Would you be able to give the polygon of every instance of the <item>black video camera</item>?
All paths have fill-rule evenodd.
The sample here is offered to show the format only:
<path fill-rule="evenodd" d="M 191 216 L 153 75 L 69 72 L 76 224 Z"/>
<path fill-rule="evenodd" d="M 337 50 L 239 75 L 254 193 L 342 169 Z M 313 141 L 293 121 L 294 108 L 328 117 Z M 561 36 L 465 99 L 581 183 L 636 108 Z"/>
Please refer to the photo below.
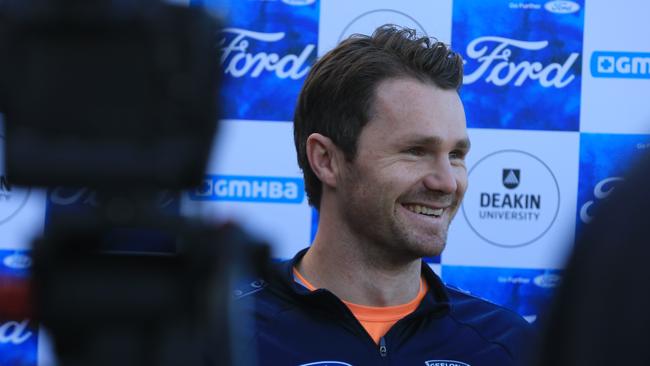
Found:
<path fill-rule="evenodd" d="M 94 189 L 99 202 L 92 212 L 81 215 L 70 213 L 51 218 L 53 228 L 34 242 L 34 289 L 38 319 L 51 331 L 60 366 L 83 365 L 177 365 L 230 364 L 228 284 L 232 264 L 250 247 L 257 264 L 268 256 L 265 246 L 256 245 L 241 231 L 229 225 L 219 229 L 161 212 L 158 199 L 161 189 L 175 192 L 197 186 L 201 181 L 216 130 L 219 69 L 219 54 L 215 40 L 220 25 L 202 9 L 146 0 L 0 0 L 0 111 L 5 114 L 6 146 L 6 174 L 12 184 L 49 187 L 71 186 Z M 175 242 L 176 254 L 124 253 L 111 250 L 145 231 Z"/>
<path fill-rule="evenodd" d="M 130 188 L 149 188 L 183 189 L 197 184 L 202 176 L 215 132 L 217 116 L 217 91 L 219 57 L 214 38 L 218 28 L 217 22 L 200 8 L 171 5 L 149 0 L 13 0 L 0 2 L 0 103 L 6 117 L 6 168 L 13 184 L 52 186 L 57 185 L 80 185 L 107 190 Z"/>

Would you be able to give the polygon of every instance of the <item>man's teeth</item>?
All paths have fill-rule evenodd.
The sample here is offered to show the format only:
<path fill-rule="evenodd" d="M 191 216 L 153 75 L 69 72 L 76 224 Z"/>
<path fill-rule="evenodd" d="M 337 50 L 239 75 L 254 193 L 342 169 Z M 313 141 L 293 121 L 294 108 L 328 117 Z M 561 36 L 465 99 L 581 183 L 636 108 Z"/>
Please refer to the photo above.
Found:
<path fill-rule="evenodd" d="M 405 207 L 409 210 L 416 213 L 431 216 L 438 216 L 442 215 L 444 209 L 441 208 L 435 209 L 419 205 L 406 205 Z"/>

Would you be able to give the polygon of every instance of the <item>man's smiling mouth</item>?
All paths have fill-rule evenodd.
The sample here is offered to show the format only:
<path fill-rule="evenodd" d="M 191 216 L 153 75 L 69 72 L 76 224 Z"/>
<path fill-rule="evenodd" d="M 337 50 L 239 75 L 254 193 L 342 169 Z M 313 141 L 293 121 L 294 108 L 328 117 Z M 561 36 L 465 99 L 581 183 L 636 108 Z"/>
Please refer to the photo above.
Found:
<path fill-rule="evenodd" d="M 442 214 L 444 210 L 443 208 L 432 208 L 420 205 L 412 204 L 404 204 L 403 206 L 408 210 L 415 213 L 428 216 L 435 217 L 440 217 Z"/>

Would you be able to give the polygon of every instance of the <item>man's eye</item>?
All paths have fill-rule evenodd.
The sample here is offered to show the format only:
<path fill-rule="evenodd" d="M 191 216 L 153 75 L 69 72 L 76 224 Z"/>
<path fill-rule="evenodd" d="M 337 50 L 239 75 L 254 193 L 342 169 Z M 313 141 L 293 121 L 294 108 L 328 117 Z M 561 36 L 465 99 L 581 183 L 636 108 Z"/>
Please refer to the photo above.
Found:
<path fill-rule="evenodd" d="M 408 154 L 415 156 L 423 156 L 424 154 L 424 150 L 421 148 L 415 147 L 414 147 L 407 149 L 405 152 Z"/>
<path fill-rule="evenodd" d="M 458 160 L 458 159 L 462 160 L 464 159 L 466 154 L 464 151 L 457 150 L 456 151 L 452 151 L 449 155 L 450 159 L 454 160 Z"/>

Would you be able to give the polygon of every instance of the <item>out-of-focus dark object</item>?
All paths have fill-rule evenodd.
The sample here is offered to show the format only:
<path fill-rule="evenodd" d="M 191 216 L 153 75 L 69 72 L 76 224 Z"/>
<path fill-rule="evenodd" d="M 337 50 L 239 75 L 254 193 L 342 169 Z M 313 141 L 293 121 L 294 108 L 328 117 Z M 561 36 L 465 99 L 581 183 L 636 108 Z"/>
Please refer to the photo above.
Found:
<path fill-rule="evenodd" d="M 0 5 L 2 24 L 0 28 L 0 82 L 6 118 L 6 172 L 14 185 L 78 185 L 90 188 L 112 189 L 116 187 L 182 189 L 197 185 L 204 172 L 215 131 L 218 69 L 219 61 L 214 39 L 219 25 L 199 7 L 175 6 L 152 0 L 4 0 Z"/>
<path fill-rule="evenodd" d="M 178 252 L 174 255 L 152 255 L 144 253 L 105 252 L 100 249 L 119 244 L 120 236 L 115 234 L 115 227 L 102 220 L 92 222 L 88 220 L 75 226 L 56 225 L 61 229 L 36 242 L 34 256 L 35 293 L 38 297 L 37 309 L 39 318 L 47 327 L 54 339 L 56 356 L 61 366 L 91 365 L 96 366 L 139 366 L 143 365 L 160 366 L 234 365 L 230 332 L 229 288 L 227 284 L 232 264 L 252 248 L 260 248 L 242 231 L 233 225 L 211 228 L 171 218 L 163 220 L 157 217 L 155 221 L 138 220 L 137 227 L 165 232 L 177 238 Z"/>
<path fill-rule="evenodd" d="M 6 145 L 6 173 L 12 184 L 50 187 L 69 186 L 95 189 L 97 204 L 80 214 L 71 211 L 50 216 L 48 234 L 34 242 L 33 286 L 37 318 L 51 333 L 59 366 L 117 365 L 124 366 L 230 365 L 232 360 L 229 315 L 229 282 L 234 263 L 252 262 L 248 266 L 261 268 L 268 255 L 267 247 L 255 242 L 231 224 L 218 229 L 162 211 L 158 196 L 163 189 L 173 192 L 197 186 L 204 173 L 217 122 L 217 109 L 219 52 L 213 39 L 220 25 L 201 8 L 171 5 L 151 0 L 0 0 L 0 109 L 5 113 Z M 177 253 L 164 254 L 115 252 L 115 248 L 139 239 L 144 232 L 175 244 Z"/>
<path fill-rule="evenodd" d="M 577 242 L 565 273 L 565 277 L 549 320 L 545 336 L 536 365 L 573 366 L 650 365 L 650 344 L 647 339 L 650 326 L 650 270 L 650 220 L 650 156 L 645 156 L 605 202 L 598 208 L 594 219 L 584 231 Z"/>

